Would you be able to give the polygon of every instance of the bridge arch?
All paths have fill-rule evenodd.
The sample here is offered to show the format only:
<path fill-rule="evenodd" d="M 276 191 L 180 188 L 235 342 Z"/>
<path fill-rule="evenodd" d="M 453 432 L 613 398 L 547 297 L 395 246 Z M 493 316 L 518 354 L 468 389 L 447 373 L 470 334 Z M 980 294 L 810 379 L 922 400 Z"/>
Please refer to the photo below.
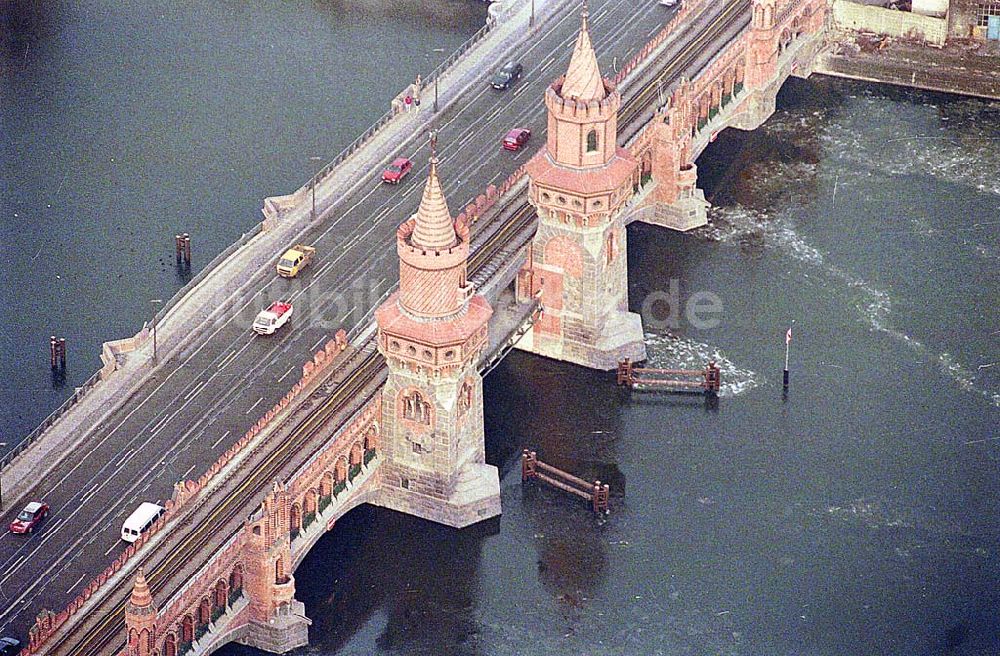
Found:
<path fill-rule="evenodd" d="M 211 621 L 211 604 L 208 597 L 202 597 L 197 608 L 197 627 L 200 629 L 204 629 Z"/>
<path fill-rule="evenodd" d="M 193 616 L 191 613 L 187 613 L 183 618 L 181 624 L 181 642 L 185 645 L 194 641 L 195 625 L 195 621 Z"/>
<path fill-rule="evenodd" d="M 348 468 L 346 456 L 340 455 L 336 461 L 334 471 L 334 477 L 337 485 L 346 482 L 347 476 L 347 470 Z"/>
<path fill-rule="evenodd" d="M 363 455 L 363 451 L 361 442 L 357 441 L 352 444 L 350 451 L 350 465 L 353 467 L 361 464 Z"/>
<path fill-rule="evenodd" d="M 378 438 L 379 434 L 378 425 L 373 423 L 365 433 L 365 445 L 364 443 L 365 450 L 373 450 L 377 448 Z"/>
<path fill-rule="evenodd" d="M 320 481 L 320 497 L 331 497 L 334 485 L 335 485 L 334 476 L 331 471 L 325 471 Z"/>
<path fill-rule="evenodd" d="M 309 488 L 304 496 L 303 511 L 305 516 L 316 515 L 318 508 L 318 491 L 314 488 Z"/>

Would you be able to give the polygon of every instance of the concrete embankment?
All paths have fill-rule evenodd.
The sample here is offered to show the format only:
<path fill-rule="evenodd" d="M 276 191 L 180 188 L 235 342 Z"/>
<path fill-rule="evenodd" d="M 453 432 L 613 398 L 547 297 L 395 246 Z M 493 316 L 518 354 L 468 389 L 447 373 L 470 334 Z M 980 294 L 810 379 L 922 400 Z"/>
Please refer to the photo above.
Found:
<path fill-rule="evenodd" d="M 971 42 L 949 42 L 945 47 L 934 47 L 923 42 L 867 33 L 845 33 L 833 34 L 834 45 L 817 62 L 815 72 L 840 77 L 992 99 L 1000 99 L 1000 49 L 990 44 Z"/>

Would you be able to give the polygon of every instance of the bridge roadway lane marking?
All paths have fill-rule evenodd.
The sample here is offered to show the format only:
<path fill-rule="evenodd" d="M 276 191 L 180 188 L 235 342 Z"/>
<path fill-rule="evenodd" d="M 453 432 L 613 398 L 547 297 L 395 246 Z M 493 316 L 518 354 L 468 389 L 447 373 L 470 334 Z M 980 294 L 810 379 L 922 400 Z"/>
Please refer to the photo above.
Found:
<path fill-rule="evenodd" d="M 373 231 L 375 227 L 376 226 L 374 226 L 367 231 L 366 231 L 365 235 L 366 235 Z M 527 89 L 527 85 L 523 85 L 519 88 L 523 91 L 522 92 Z"/>
<path fill-rule="evenodd" d="M 68 516 L 63 516 L 58 520 L 46 527 L 45 536 L 39 543 L 31 545 L 35 548 L 28 555 L 33 556 L 41 550 L 47 542 L 57 535 L 51 530 L 62 521 L 71 519 L 75 516 L 82 510 L 83 506 L 78 504 Z M 47 575 L 60 561 L 63 565 L 59 572 L 60 574 L 75 561 L 81 552 L 75 552 L 75 555 L 67 559 L 61 559 L 52 564 L 46 572 Z M 138 479 L 128 490 L 131 494 L 141 483 L 146 481 L 156 471 L 152 469 L 147 469 L 145 474 Z M 111 512 L 122 512 L 112 508 L 104 513 L 95 521 L 90 525 L 98 526 L 102 526 Z M 167 455 L 177 447 L 184 443 L 186 437 L 198 427 L 196 423 L 173 447 L 167 451 L 165 455 Z M 97 485 L 96 489 L 104 488 L 107 484 L 115 480 L 113 477 L 106 477 L 103 482 Z M 64 553 L 74 553 L 75 548 L 79 543 L 82 537 L 76 540 Z M 35 588 L 42 582 L 37 577 L 34 582 L 29 586 L 25 593 L 29 592 Z M 188 401 L 180 408 L 171 415 L 172 418 L 192 401 Z M 140 449 L 151 441 L 155 435 L 148 438 L 144 444 L 139 447 Z M 126 457 L 130 460 L 138 454 L 138 450 Z M 6 616 L 10 609 L 0 614 L 0 621 Z M 184 475 L 185 476 L 191 472 L 197 464 L 191 466 Z M 8 577 L 13 573 L 15 568 L 11 568 Z M 27 545 L 23 545 L 16 553 L 18 553 Z M 38 595 L 32 595 L 29 601 L 31 601 Z M 212 377 L 219 375 L 219 372 L 215 372 Z M 91 490 L 90 495 L 94 494 L 95 490 Z M 185 446 L 183 450 L 185 450 L 189 447 Z M 146 487 L 150 487 L 148 481 Z M 100 470 L 103 471 L 107 465 Z M 114 548 L 115 544 L 111 546 Z"/>
<path fill-rule="evenodd" d="M 361 363 L 321 407 L 304 419 L 265 461 L 253 467 L 250 475 L 235 491 L 225 495 L 208 519 L 199 523 L 197 528 L 186 536 L 181 544 L 172 549 L 164 560 L 148 572 L 147 581 L 153 584 L 173 561 L 183 554 L 185 548 L 204 535 L 215 533 L 218 517 L 242 495 L 251 484 L 259 487 L 261 481 L 272 479 L 283 466 L 287 465 L 287 460 L 278 464 L 274 473 L 267 470 L 284 451 L 295 453 L 299 446 L 296 440 L 302 438 L 307 439 L 317 428 L 330 419 L 331 415 L 344 408 L 334 406 L 342 396 L 355 394 L 352 384 L 377 359 L 372 353 Z M 90 642 L 112 621 L 119 621 L 125 602 L 120 602 L 111 613 L 107 613 L 100 623 L 88 631 L 81 642 L 74 645 L 74 651 L 89 646 Z M 221 526 L 240 513 L 242 506 L 236 506 L 223 521 Z M 373 379 L 373 375 L 360 382 L 360 389 Z M 251 497 L 258 495 L 263 490 L 257 490 Z M 160 592 L 158 588 L 153 593 Z"/>
<path fill-rule="evenodd" d="M 211 449 L 215 449 L 221 441 L 231 433 L 231 430 L 226 430 L 224 434 L 217 439 L 213 444 Z"/>
<path fill-rule="evenodd" d="M 522 93 L 526 91 L 528 87 L 528 85 L 520 85 L 519 89 L 520 89 Z M 366 236 L 372 232 L 377 226 L 373 226 L 362 236 Z M 420 185 L 411 185 L 411 191 L 418 190 L 420 189 Z M 191 358 L 189 357 L 187 361 L 183 364 L 187 364 L 193 358 Z M 391 208 L 387 208 L 383 213 L 384 214 L 388 212 Z M 575 35 L 570 39 L 566 41 L 569 41 L 575 40 Z M 223 328 L 221 326 L 219 329 L 214 332 L 217 333 Z M 397 202 L 396 204 L 397 206 L 401 204 L 401 202 Z M 344 218 L 342 215 L 341 219 L 338 219 L 338 222 Z M 487 155 L 492 156 L 493 154 L 492 152 Z M 196 353 L 202 349 L 199 348 L 195 353 Z M 479 95 L 483 95 L 481 92 Z M 173 414 L 172 416 L 167 419 L 172 418 Z M 536 108 L 530 108 L 533 109 L 538 109 Z M 193 357 L 194 354 L 192 354 L 192 357 Z M 546 81 L 546 85 L 547 87 L 547 83 Z M 568 54 L 567 57 L 568 59 Z M 312 284 L 311 282 L 310 285 Z M 353 307 L 352 310 L 354 309 Z"/>

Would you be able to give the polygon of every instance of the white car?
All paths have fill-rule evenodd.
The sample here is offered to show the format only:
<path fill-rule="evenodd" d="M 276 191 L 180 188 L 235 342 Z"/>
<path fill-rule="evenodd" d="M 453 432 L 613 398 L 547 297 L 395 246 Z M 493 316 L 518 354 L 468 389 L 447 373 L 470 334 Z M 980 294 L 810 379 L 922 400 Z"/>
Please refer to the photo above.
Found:
<path fill-rule="evenodd" d="M 262 335 L 270 335 L 287 323 L 291 316 L 293 308 L 291 302 L 279 301 L 275 301 L 267 308 L 261 311 L 257 316 L 252 327 L 255 332 Z"/>
<path fill-rule="evenodd" d="M 680 0 L 658 0 L 658 4 L 662 6 L 671 7 L 678 5 L 680 2 Z"/>

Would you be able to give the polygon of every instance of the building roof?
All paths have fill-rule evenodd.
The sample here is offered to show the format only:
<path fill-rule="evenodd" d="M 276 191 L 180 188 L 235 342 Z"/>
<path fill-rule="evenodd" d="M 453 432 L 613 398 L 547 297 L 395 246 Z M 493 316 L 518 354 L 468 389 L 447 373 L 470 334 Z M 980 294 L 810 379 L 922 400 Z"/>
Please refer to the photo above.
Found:
<path fill-rule="evenodd" d="M 595 52 L 589 36 L 588 23 L 588 12 L 586 7 L 582 13 L 581 27 L 561 90 L 561 96 L 566 99 L 574 99 L 582 101 L 602 100 L 607 94 L 598 65 Z"/>

